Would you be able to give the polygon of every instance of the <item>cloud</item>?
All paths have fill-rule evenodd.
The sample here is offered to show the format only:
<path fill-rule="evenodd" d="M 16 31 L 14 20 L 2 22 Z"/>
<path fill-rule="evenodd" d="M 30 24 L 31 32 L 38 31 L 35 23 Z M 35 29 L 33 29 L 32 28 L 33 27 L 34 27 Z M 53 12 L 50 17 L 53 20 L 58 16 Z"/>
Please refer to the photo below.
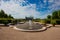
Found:
<path fill-rule="evenodd" d="M 33 16 L 35 18 L 39 18 L 37 17 L 41 18 L 45 18 L 48 14 L 50 14 L 55 10 L 56 10 L 60 9 L 60 0 L 33 0 L 35 1 L 31 0 L 0 0 L 0 9 L 2 9 L 9 15 L 10 14 L 15 18 L 24 18 L 26 16 Z M 37 2 L 36 3 L 36 1 L 37 1 Z"/>
<path fill-rule="evenodd" d="M 36 5 L 35 4 L 31 4 L 26 6 L 22 6 L 22 4 L 21 3 L 25 1 L 21 0 L 17 0 L 19 1 L 15 0 L 14 1 L 12 0 L 11 0 L 7 2 L 3 1 L 1 1 L 1 4 L 0 9 L 3 9 L 7 14 L 11 14 L 14 18 L 24 18 L 26 16 L 30 16 L 37 17 L 37 16 L 41 14 L 39 12 L 34 9 L 36 9 Z M 16 3 L 16 1 L 17 1 L 17 2 Z"/>
<path fill-rule="evenodd" d="M 49 10 L 47 11 L 52 12 L 56 10 L 60 10 L 60 0 L 54 0 L 53 4 L 47 7 L 51 10 Z"/>

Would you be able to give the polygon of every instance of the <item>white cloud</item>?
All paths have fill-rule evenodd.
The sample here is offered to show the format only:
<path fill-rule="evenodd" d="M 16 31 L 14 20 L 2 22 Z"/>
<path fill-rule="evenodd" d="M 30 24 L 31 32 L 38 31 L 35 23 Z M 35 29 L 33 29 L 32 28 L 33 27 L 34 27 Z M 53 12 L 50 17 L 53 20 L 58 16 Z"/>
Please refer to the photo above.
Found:
<path fill-rule="evenodd" d="M 19 5 L 19 2 L 23 2 L 23 0 L 18 0 L 19 1 L 16 0 L 10 0 L 9 2 L 5 2 L 1 1 L 1 4 L 0 9 L 2 9 L 8 14 L 10 14 L 16 18 L 24 18 L 26 16 L 32 16 L 37 17 L 41 14 L 39 12 L 35 10 L 36 6 L 36 4 L 32 4 L 22 7 L 24 6 L 19 6 L 22 4 L 20 3 Z M 17 1 L 17 3 L 15 2 Z"/>
<path fill-rule="evenodd" d="M 59 7 L 60 5 L 60 0 L 54 0 L 54 1 L 53 5 L 52 5 L 47 8 L 51 8 L 49 9 L 54 10 L 60 9 Z M 50 11 L 50 10 L 49 10 L 49 11 Z"/>
<path fill-rule="evenodd" d="M 23 0 L 12 0 L 5 2 L 2 0 L 0 0 L 0 9 L 2 9 L 8 14 L 10 14 L 16 18 L 24 18 L 26 16 L 31 16 L 31 15 L 35 17 L 35 18 L 38 17 L 44 18 L 44 14 L 43 16 L 39 13 L 41 12 L 36 11 L 37 8 L 35 7 L 38 5 L 34 4 L 29 4 L 29 6 L 26 2 L 27 5 L 26 6 L 22 6 L 23 1 L 25 4 L 25 1 Z M 59 9 L 58 6 L 60 6 L 60 0 L 49 0 L 49 3 L 53 3 L 53 4 L 47 7 L 48 8 L 51 10 L 47 10 L 46 13 L 49 13 L 53 11 L 54 10 Z M 48 0 L 44 0 L 44 4 L 40 4 L 40 7 L 39 5 L 40 9 L 42 8 L 46 8 L 46 4 L 46 1 Z M 46 17 L 48 14 L 45 14 Z M 39 9 L 39 8 L 38 8 L 38 9 Z"/>
<path fill-rule="evenodd" d="M 48 2 L 54 2 L 54 0 L 48 0 Z M 44 2 L 47 2 L 47 0 L 44 0 Z"/>

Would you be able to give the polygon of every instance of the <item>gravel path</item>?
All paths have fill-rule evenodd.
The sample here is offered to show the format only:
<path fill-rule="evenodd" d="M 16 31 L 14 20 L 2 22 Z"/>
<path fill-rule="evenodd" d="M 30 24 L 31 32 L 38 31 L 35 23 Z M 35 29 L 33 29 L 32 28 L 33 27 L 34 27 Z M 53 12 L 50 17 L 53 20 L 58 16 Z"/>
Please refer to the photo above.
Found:
<path fill-rule="evenodd" d="M 5 27 L 1 27 L 0 30 L 0 40 L 60 40 L 60 27 L 53 27 L 49 28 L 45 31 L 41 32 L 23 32 L 12 29 L 14 28 Z"/>

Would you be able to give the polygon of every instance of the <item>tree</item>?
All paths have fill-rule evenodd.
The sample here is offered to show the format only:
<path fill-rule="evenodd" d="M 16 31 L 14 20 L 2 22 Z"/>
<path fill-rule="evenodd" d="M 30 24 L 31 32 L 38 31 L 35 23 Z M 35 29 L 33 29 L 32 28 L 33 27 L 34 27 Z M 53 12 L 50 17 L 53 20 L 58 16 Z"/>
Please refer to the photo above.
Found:
<path fill-rule="evenodd" d="M 7 18 L 9 16 L 6 14 L 5 13 L 2 9 L 0 13 L 0 18 Z"/>
<path fill-rule="evenodd" d="M 7 15 L 2 9 L 0 12 L 0 18 L 14 18 L 10 15 Z"/>
<path fill-rule="evenodd" d="M 12 18 L 14 18 L 10 15 L 7 17 Z"/>
<path fill-rule="evenodd" d="M 60 20 L 60 10 L 58 10 L 58 16 Z"/>
<path fill-rule="evenodd" d="M 36 22 L 40 22 L 40 18 L 36 18 L 35 20 Z"/>
<path fill-rule="evenodd" d="M 51 15 L 49 15 L 48 14 L 47 19 L 51 19 Z"/>
<path fill-rule="evenodd" d="M 53 20 L 52 19 L 51 23 L 55 28 L 56 20 Z"/>
<path fill-rule="evenodd" d="M 55 10 L 52 14 L 52 18 L 55 19 L 60 19 L 60 10 L 56 11 Z"/>
<path fill-rule="evenodd" d="M 56 10 L 58 11 L 55 11 L 51 14 L 53 15 L 48 15 L 47 17 L 47 21 L 50 21 L 50 23 L 54 24 L 54 25 L 59 23 L 60 21 L 60 10 Z"/>
<path fill-rule="evenodd" d="M 52 14 L 52 18 L 54 19 L 58 19 L 58 12 L 56 11 L 55 10 Z"/>
<path fill-rule="evenodd" d="M 0 23 L 2 23 L 6 25 L 12 21 L 10 20 L 14 18 L 10 15 L 7 15 L 2 9 L 0 12 Z"/>

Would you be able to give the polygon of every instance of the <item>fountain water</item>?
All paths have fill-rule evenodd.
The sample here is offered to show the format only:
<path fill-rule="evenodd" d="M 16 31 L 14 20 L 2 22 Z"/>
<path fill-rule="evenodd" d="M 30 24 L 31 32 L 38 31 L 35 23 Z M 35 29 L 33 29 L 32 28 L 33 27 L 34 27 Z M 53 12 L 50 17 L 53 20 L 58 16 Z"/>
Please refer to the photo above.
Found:
<path fill-rule="evenodd" d="M 19 30 L 21 29 L 23 31 L 36 31 L 45 30 L 46 28 L 45 26 L 45 29 L 43 29 L 44 25 L 43 27 L 42 25 L 38 23 L 34 23 L 32 22 L 32 18 L 27 18 L 25 19 L 29 21 L 27 22 L 26 22 L 23 24 L 19 24 L 15 27 Z"/>
<path fill-rule="evenodd" d="M 32 22 L 33 21 L 29 20 L 29 27 L 30 25 L 29 29 L 32 29 Z"/>

